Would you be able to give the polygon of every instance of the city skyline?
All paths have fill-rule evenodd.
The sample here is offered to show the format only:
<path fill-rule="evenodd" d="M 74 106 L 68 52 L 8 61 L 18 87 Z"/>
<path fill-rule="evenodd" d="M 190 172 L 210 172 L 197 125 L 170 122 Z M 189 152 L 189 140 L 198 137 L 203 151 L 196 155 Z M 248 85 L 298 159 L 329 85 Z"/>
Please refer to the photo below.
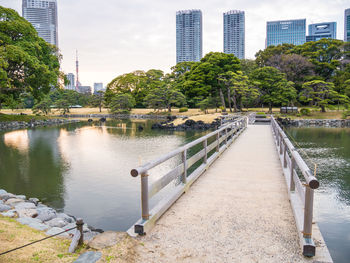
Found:
<path fill-rule="evenodd" d="M 223 14 L 224 23 L 223 34 L 224 34 L 223 51 L 224 53 L 233 54 L 240 59 L 245 59 L 245 12 L 240 10 L 231 10 Z"/>
<path fill-rule="evenodd" d="M 201 9 L 203 13 L 203 56 L 210 51 L 223 52 L 222 14 L 232 9 L 245 10 L 246 42 L 246 58 L 254 58 L 255 53 L 265 48 L 266 26 L 267 21 L 307 18 L 307 24 L 329 21 L 337 21 L 337 38 L 344 40 L 344 10 L 350 7 L 347 0 L 333 1 L 281 1 L 277 3 L 273 1 L 248 1 L 239 0 L 234 2 L 226 0 L 208 1 L 204 2 L 199 0 L 187 1 L 179 0 L 175 2 L 158 0 L 144 1 L 138 0 L 132 3 L 107 0 L 99 3 L 96 9 L 96 1 L 88 0 L 80 1 L 58 0 L 58 14 L 59 46 L 63 56 L 62 69 L 65 73 L 75 72 L 75 50 L 79 49 L 80 72 L 79 77 L 81 83 L 92 86 L 94 82 L 108 83 L 116 76 L 139 69 L 146 70 L 153 68 L 161 69 L 167 73 L 176 62 L 176 11 L 190 9 Z M 21 14 L 21 0 L 0 0 L 2 6 L 13 8 Z"/>

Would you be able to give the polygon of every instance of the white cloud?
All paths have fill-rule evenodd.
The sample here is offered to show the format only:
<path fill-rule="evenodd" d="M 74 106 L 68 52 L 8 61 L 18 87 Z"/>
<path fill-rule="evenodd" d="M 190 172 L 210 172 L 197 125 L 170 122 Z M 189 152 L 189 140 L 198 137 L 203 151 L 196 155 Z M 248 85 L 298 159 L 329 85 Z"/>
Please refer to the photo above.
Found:
<path fill-rule="evenodd" d="M 175 35 L 175 14 L 177 10 L 188 9 L 201 9 L 203 13 L 203 54 L 213 51 L 223 51 L 223 23 L 222 13 L 233 9 L 244 10 L 246 18 L 246 58 L 253 58 L 256 52 L 265 47 L 266 21 L 287 19 L 306 18 L 308 23 L 332 21 L 337 21 L 337 39 L 343 39 L 344 25 L 344 8 L 350 8 L 349 0 L 292 0 L 281 0 L 277 1 L 269 0 L 179 0 L 175 1 L 167 0 L 133 0 L 129 1 L 115 0 L 94 1 L 90 0 L 58 0 L 59 38 L 59 44 L 63 58 L 62 68 L 66 73 L 75 71 L 75 49 L 79 49 L 80 71 L 80 81 L 86 85 L 91 85 L 95 82 L 102 82 L 106 84 L 117 75 L 139 69 L 147 70 L 151 68 L 158 68 L 168 72 L 175 63 L 176 50 Z M 0 5 L 13 8 L 21 14 L 21 0 L 0 0 Z"/>

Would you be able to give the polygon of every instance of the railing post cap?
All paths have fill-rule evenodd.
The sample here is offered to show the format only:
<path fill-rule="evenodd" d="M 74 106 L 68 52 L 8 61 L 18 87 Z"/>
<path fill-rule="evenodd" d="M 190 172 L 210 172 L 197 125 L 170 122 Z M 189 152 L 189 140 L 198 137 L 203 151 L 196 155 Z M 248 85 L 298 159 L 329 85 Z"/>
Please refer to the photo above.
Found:
<path fill-rule="evenodd" d="M 76 223 L 78 225 L 83 225 L 84 223 L 82 218 L 77 218 Z"/>
<path fill-rule="evenodd" d="M 131 172 L 130 172 L 133 177 L 137 177 L 138 175 L 139 174 L 137 169 L 132 169 Z"/>

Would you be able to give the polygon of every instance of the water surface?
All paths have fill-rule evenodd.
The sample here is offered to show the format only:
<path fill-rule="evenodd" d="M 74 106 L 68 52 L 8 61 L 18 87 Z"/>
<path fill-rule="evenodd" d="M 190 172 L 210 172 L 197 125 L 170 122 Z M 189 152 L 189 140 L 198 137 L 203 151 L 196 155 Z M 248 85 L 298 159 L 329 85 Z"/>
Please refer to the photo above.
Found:
<path fill-rule="evenodd" d="M 98 122 L 93 124 L 83 123 L 60 126 L 0 132 L 0 187 L 10 192 L 18 194 L 24 194 L 28 197 L 37 197 L 45 203 L 59 210 L 83 219 L 92 226 L 106 230 L 127 230 L 140 216 L 140 179 L 131 177 L 130 170 L 178 147 L 203 135 L 205 133 L 158 131 L 151 130 L 152 121 L 110 121 L 102 125 Z M 160 173 L 180 161 L 179 157 L 171 160 L 162 166 L 152 171 L 151 181 L 156 179 Z M 144 128 L 140 131 L 139 126 Z"/>
<path fill-rule="evenodd" d="M 329 249 L 334 262 L 345 263 L 350 262 L 350 128 L 289 128 L 287 131 L 292 139 L 295 139 L 301 149 L 300 154 L 304 157 L 310 168 L 314 169 L 314 164 L 317 164 L 317 176 L 320 181 L 320 188 L 315 193 L 315 205 L 314 212 L 318 222 L 321 231 Z"/>

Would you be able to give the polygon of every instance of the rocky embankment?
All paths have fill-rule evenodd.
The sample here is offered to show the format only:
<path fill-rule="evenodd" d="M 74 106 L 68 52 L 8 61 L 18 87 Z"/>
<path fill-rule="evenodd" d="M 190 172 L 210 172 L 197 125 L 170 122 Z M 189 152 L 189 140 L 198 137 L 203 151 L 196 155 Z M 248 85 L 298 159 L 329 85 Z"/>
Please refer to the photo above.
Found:
<path fill-rule="evenodd" d="M 63 124 L 74 123 L 80 122 L 80 120 L 57 119 L 40 120 L 38 120 L 32 119 L 32 120 L 28 122 L 22 121 L 0 122 L 0 130 L 16 129 L 29 128 L 40 126 L 46 126 Z"/>
<path fill-rule="evenodd" d="M 277 118 L 277 121 L 283 125 L 286 126 L 307 127 L 350 127 L 350 119 L 345 120 L 333 119 L 310 119 L 294 120 L 287 118 Z"/>
<path fill-rule="evenodd" d="M 0 189 L 0 214 L 5 217 L 15 218 L 20 223 L 41 231 L 45 231 L 46 235 L 53 235 L 59 233 L 76 226 L 76 218 L 67 214 L 58 212 L 54 209 L 43 204 L 36 198 L 31 198 L 27 199 L 27 197 L 23 195 L 17 195 L 9 193 L 4 190 Z M 84 223 L 83 229 L 84 233 L 84 240 L 88 241 L 104 231 L 91 227 Z M 62 237 L 72 238 L 75 231 L 75 228 L 60 235 Z"/>
<path fill-rule="evenodd" d="M 173 120 L 174 122 L 174 118 L 168 118 L 167 120 L 162 122 L 156 123 L 152 125 L 152 129 L 176 130 L 180 131 L 187 130 L 202 130 L 217 129 L 221 124 L 221 120 L 217 118 L 211 123 L 206 123 L 200 120 L 199 121 L 195 121 L 190 119 L 188 119 L 183 123 L 178 125 L 174 125 Z"/>

